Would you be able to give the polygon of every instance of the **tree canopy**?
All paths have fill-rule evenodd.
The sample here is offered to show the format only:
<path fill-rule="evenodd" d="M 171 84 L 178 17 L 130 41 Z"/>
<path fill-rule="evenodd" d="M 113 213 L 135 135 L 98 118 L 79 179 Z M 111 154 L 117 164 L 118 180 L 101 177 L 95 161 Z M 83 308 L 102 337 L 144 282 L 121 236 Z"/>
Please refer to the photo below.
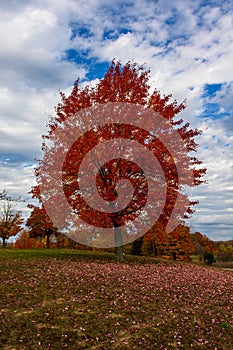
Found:
<path fill-rule="evenodd" d="M 0 237 L 2 240 L 2 245 L 4 248 L 6 244 L 6 240 L 7 240 L 11 237 L 17 235 L 21 230 L 23 221 L 21 211 L 15 209 L 13 204 L 11 201 L 7 200 L 3 202 L 3 204 L 0 209 Z"/>
<path fill-rule="evenodd" d="M 60 170 L 62 181 L 62 188 L 73 211 L 81 217 L 83 221 L 96 228 L 113 228 L 116 236 L 121 237 L 120 228 L 141 215 L 148 199 L 148 182 L 144 172 L 138 164 L 122 157 L 117 157 L 101 164 L 99 155 L 91 157 L 86 165 L 88 175 L 84 183 L 87 190 L 89 185 L 89 177 L 93 176 L 93 170 L 92 163 L 97 163 L 97 172 L 95 176 L 96 186 L 99 194 L 105 201 L 114 202 L 118 196 L 118 182 L 123 179 L 128 179 L 133 187 L 132 199 L 124 209 L 106 213 L 102 210 L 96 210 L 83 198 L 77 176 L 86 155 L 91 152 L 92 148 L 100 145 L 104 142 L 115 139 L 126 139 L 132 142 L 136 141 L 145 148 L 157 159 L 163 170 L 166 186 L 157 186 L 157 197 L 154 201 L 159 203 L 162 191 L 166 191 L 166 200 L 162 211 L 154 224 L 166 227 L 172 215 L 181 220 L 181 211 L 174 212 L 175 203 L 180 200 L 178 207 L 184 204 L 183 219 L 193 214 L 193 207 L 199 202 L 190 200 L 183 189 L 188 186 L 198 186 L 204 182 L 203 176 L 207 170 L 201 166 L 201 162 L 194 155 L 198 147 L 195 137 L 202 133 L 198 130 L 190 128 L 190 124 L 177 117 L 180 112 L 185 109 L 185 102 L 179 103 L 175 100 L 172 101 L 172 95 L 162 95 L 156 88 L 152 93 L 149 81 L 151 71 L 136 63 L 128 62 L 124 65 L 119 62 L 112 61 L 106 74 L 95 86 L 87 85 L 82 88 L 78 79 L 68 97 L 61 91 L 61 100 L 55 108 L 56 116 L 49 121 L 47 134 L 42 136 L 44 140 L 42 147 L 44 155 L 36 170 L 37 186 L 32 188 L 32 195 L 40 200 L 40 204 L 50 201 L 50 206 L 55 211 L 60 206 L 62 194 L 57 194 L 55 190 L 41 191 L 45 183 L 57 182 L 57 175 Z M 157 128 L 150 128 L 146 116 L 143 121 L 145 128 L 133 125 L 125 119 L 124 123 L 110 122 L 103 118 L 103 125 L 90 124 L 89 129 L 85 130 L 69 148 L 68 140 L 73 134 L 64 135 L 67 123 L 74 130 L 74 119 L 83 128 L 83 120 L 79 119 L 81 113 L 85 113 L 91 106 L 109 106 L 110 103 L 115 103 L 117 107 L 122 106 L 121 113 L 125 114 L 125 106 L 134 112 L 139 114 L 155 112 L 158 117 Z M 67 150 L 62 169 L 56 168 L 56 162 L 60 162 L 60 148 Z M 173 134 L 179 135 L 186 150 L 186 160 L 182 163 L 183 152 Z M 94 238 L 94 243 L 103 240 L 97 233 Z M 116 242 L 116 247 L 123 245 L 125 241 L 121 239 Z M 168 121 L 169 127 L 165 130 L 162 120 Z M 151 160 L 145 156 L 144 164 L 148 164 Z M 175 155 L 170 152 L 168 147 L 176 151 Z M 178 168 L 182 168 L 182 175 L 179 174 Z M 169 147 L 164 144 L 164 140 L 169 143 Z M 87 111 L 86 122 L 90 116 Z M 192 173 L 192 182 L 188 173 Z M 109 147 L 105 153 L 111 152 Z M 79 240 L 78 234 L 75 239 Z M 49 171 L 53 167 L 53 172 Z"/>
<path fill-rule="evenodd" d="M 46 238 L 46 248 L 50 248 L 50 237 L 53 235 L 57 235 L 58 233 L 56 226 L 55 228 L 54 226 L 46 212 L 46 211 L 43 204 L 41 208 L 36 206 L 34 206 L 32 211 L 28 219 L 27 220 L 26 225 L 29 229 L 29 234 L 30 238 Z"/>

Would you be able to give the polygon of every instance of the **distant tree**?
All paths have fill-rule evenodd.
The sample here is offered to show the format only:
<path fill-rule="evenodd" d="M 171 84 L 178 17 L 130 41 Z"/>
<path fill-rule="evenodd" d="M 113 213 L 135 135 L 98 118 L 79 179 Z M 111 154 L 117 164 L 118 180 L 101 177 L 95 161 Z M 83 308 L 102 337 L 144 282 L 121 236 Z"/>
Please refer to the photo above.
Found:
<path fill-rule="evenodd" d="M 168 234 L 167 233 L 166 239 L 165 241 L 158 243 L 157 241 L 157 249 L 159 250 L 160 254 L 160 255 L 171 256 L 175 261 L 176 259 L 189 260 L 190 258 L 190 254 L 194 253 L 195 249 L 190 232 L 189 227 L 188 227 L 184 225 L 180 224 L 174 231 Z"/>
<path fill-rule="evenodd" d="M 219 248 L 218 246 L 217 257 L 218 261 L 233 261 L 233 245 L 228 242 L 220 243 Z"/>
<path fill-rule="evenodd" d="M 181 224 L 174 230 L 168 234 L 165 231 L 164 227 L 161 225 L 154 226 L 151 230 L 144 235 L 144 240 L 142 248 L 143 253 L 152 255 L 161 256 L 165 256 L 173 258 L 174 260 L 178 259 L 189 260 L 190 258 L 190 254 L 194 253 L 195 249 L 190 232 L 190 228 L 185 225 Z M 158 231 L 156 233 L 156 227 Z"/>
<path fill-rule="evenodd" d="M 7 200 L 8 196 L 6 190 L 5 189 L 1 191 L 0 194 L 0 200 Z"/>
<path fill-rule="evenodd" d="M 178 258 L 183 259 L 185 260 L 190 259 L 190 254 L 194 253 L 195 249 L 190 232 L 190 230 L 188 226 L 182 225 L 180 224 L 173 232 L 173 233 L 168 235 L 168 247 L 167 252 L 172 255 L 174 260 Z"/>
<path fill-rule="evenodd" d="M 56 108 L 57 116 L 50 120 L 48 134 L 43 136 L 46 141 L 51 141 L 53 132 L 74 114 L 78 116 L 79 111 L 97 104 L 104 104 L 110 102 L 124 102 L 142 106 L 161 115 L 170 122 L 171 128 L 176 129 L 183 140 L 188 153 L 197 151 L 197 145 L 194 140 L 195 136 L 199 135 L 201 131 L 191 129 L 189 123 L 184 124 L 182 119 L 175 120 L 176 116 L 185 108 L 185 103 L 178 104 L 176 100 L 171 103 L 171 95 L 162 96 L 157 89 L 150 93 L 149 76 L 150 71 L 135 63 L 128 62 L 124 66 L 119 62 L 113 61 L 105 75 L 94 88 L 90 86 L 80 88 L 78 79 L 75 83 L 71 94 L 67 97 L 61 92 L 61 101 Z M 135 218 L 142 209 L 145 203 L 145 195 L 148 189 L 144 184 L 144 176 L 143 172 L 135 174 L 135 166 L 119 160 L 111 162 L 100 168 L 97 178 L 97 185 L 101 193 L 107 193 L 106 198 L 111 201 L 117 197 L 116 186 L 119 177 L 127 177 L 135 186 L 134 200 L 130 206 L 120 212 L 107 214 L 90 208 L 83 200 L 77 188 L 76 197 L 72 196 L 72 205 L 83 220 L 96 227 L 112 227 L 115 233 L 115 241 L 121 242 L 121 232 L 120 228 L 125 222 Z M 69 180 L 64 185 L 64 190 L 67 194 L 74 193 L 75 182 L 77 178 L 77 169 L 80 165 L 85 154 L 103 138 L 107 140 L 111 138 L 114 132 L 114 137 L 122 137 L 140 142 L 158 157 L 160 163 L 164 170 L 168 189 L 167 201 L 159 220 L 165 227 L 171 215 L 174 201 L 181 191 L 179 187 L 179 180 L 173 157 L 168 155 L 166 150 L 157 137 L 148 136 L 143 130 L 136 130 L 132 127 L 128 126 L 123 129 L 113 123 L 107 128 L 94 129 L 79 139 L 82 151 L 72 148 L 70 163 L 74 177 L 68 176 Z M 43 164 L 49 166 L 48 154 L 45 141 L 42 146 L 44 157 L 36 170 L 37 185 L 32 190 L 32 194 L 42 203 L 40 190 L 41 176 L 40 169 Z M 200 167 L 201 162 L 196 158 L 190 155 L 190 165 L 194 178 L 194 186 L 203 183 L 202 177 L 205 173 L 206 169 Z M 123 261 L 123 245 L 116 246 L 116 260 Z M 198 203 L 190 201 L 185 215 L 189 215 L 194 211 L 191 207 Z M 54 194 L 50 193 L 52 199 Z M 141 191 L 137 190 L 141 186 Z M 65 175 L 65 169 L 62 174 Z M 54 149 L 56 154 L 56 146 Z"/>
<path fill-rule="evenodd" d="M 14 208 L 14 204 L 8 200 L 4 200 L 2 207 L 0 209 L 0 237 L 2 240 L 2 247 L 4 248 L 6 245 L 6 240 L 7 240 L 11 237 L 17 235 L 22 229 L 23 220 L 22 216 L 21 211 L 19 211 Z"/>
<path fill-rule="evenodd" d="M 43 205 L 42 204 L 42 208 L 34 206 L 32 211 L 28 219 L 27 220 L 26 225 L 29 229 L 29 234 L 31 238 L 46 238 L 46 248 L 50 248 L 50 239 L 52 235 L 58 235 L 58 231 L 56 227 L 54 227 L 54 226 L 46 212 L 46 211 Z"/>
<path fill-rule="evenodd" d="M 21 196 L 15 197 L 10 196 L 7 191 L 8 190 L 3 189 L 0 193 L 0 200 L 8 201 L 9 203 L 9 201 L 12 202 L 25 202 L 25 199 L 22 199 Z"/>
<path fill-rule="evenodd" d="M 218 251 L 218 253 L 227 254 L 227 246 L 226 248 L 225 244 L 221 243 L 219 246 Z"/>
<path fill-rule="evenodd" d="M 140 237 L 140 238 L 136 240 L 132 243 L 131 254 L 134 255 L 140 255 L 138 256 L 142 255 L 142 249 L 143 241 L 143 237 Z"/>
<path fill-rule="evenodd" d="M 145 239 L 143 239 L 143 243 L 141 248 L 142 254 L 143 255 L 148 256 L 152 256 L 154 257 L 158 255 L 157 253 L 157 249 L 154 241 L 151 242 Z"/>
<path fill-rule="evenodd" d="M 162 255 L 161 247 L 161 243 L 165 244 L 167 240 L 167 236 L 165 230 L 165 228 L 162 222 L 158 221 L 143 237 L 144 239 L 142 247 L 143 254 L 150 255 L 156 256 L 157 255 Z"/>
<path fill-rule="evenodd" d="M 205 252 L 204 255 L 204 262 L 209 265 L 213 263 L 214 263 L 215 259 L 213 254 L 210 252 Z"/>
<path fill-rule="evenodd" d="M 210 240 L 207 236 L 203 235 L 199 232 L 194 232 L 196 233 L 192 234 L 192 239 L 197 252 L 200 256 L 201 260 L 205 259 L 204 258 L 204 253 L 211 253 L 214 255 L 215 255 L 217 251 L 217 247 L 214 241 Z"/>
<path fill-rule="evenodd" d="M 44 248 L 44 244 L 40 242 L 34 238 L 31 238 L 28 231 L 27 230 L 23 230 L 20 234 L 18 238 L 17 239 L 14 244 L 14 248 L 19 249 L 43 248 Z"/>
<path fill-rule="evenodd" d="M 218 253 L 223 253 L 233 255 L 233 245 L 227 243 L 223 244 L 225 243 L 221 243 L 218 249 Z"/>
<path fill-rule="evenodd" d="M 63 248 L 69 248 L 74 249 L 85 250 L 90 249 L 89 247 L 81 245 L 68 237 L 60 233 L 59 232 L 56 236 L 55 242 L 53 242 L 52 246 L 60 249 Z"/>

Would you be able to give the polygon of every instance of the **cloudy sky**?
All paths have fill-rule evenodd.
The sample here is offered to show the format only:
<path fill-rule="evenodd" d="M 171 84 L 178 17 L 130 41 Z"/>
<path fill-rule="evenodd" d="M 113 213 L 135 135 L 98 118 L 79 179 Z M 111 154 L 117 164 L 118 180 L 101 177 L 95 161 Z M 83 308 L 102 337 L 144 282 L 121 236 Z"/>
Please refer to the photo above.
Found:
<path fill-rule="evenodd" d="M 233 111 L 233 13 L 231 0 L 195 0 L 191 1 L 175 0 L 149 0 L 119 1 L 105 0 L 8 0 L 0 2 L 0 121 L 0 190 L 6 188 L 11 195 L 20 195 L 30 201 L 30 197 L 27 193 L 35 182 L 33 171 L 35 163 L 34 158 L 41 158 L 41 134 L 45 132 L 49 116 L 54 115 L 54 107 L 59 100 L 58 90 L 69 92 L 75 80 L 79 77 L 83 83 L 95 81 L 103 76 L 113 57 L 124 62 L 132 60 L 151 68 L 151 84 L 165 94 L 170 93 L 180 102 L 187 98 L 188 108 L 181 114 L 184 120 L 204 131 L 197 141 L 200 145 L 198 156 L 208 170 L 207 175 L 208 184 L 199 187 L 191 192 L 192 197 L 200 201 L 197 211 L 189 222 L 192 232 L 199 231 L 214 240 L 233 239 L 233 173 L 232 169 Z"/>

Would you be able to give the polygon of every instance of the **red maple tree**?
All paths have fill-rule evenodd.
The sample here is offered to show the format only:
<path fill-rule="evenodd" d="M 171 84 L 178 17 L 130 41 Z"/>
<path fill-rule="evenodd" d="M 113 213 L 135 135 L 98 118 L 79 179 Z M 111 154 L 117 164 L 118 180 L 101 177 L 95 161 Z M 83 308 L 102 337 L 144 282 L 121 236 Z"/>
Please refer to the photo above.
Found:
<path fill-rule="evenodd" d="M 148 185 L 143 172 L 137 164 L 121 158 L 113 159 L 100 166 L 96 178 L 96 187 L 103 198 L 108 201 L 114 201 L 118 195 L 116 186 L 119 179 L 128 179 L 134 188 L 133 199 L 125 209 L 112 213 L 94 210 L 82 197 L 79 192 L 80 188 L 77 179 L 77 173 L 86 154 L 103 140 L 108 140 L 112 138 L 123 138 L 137 141 L 145 147 L 156 156 L 163 170 L 167 185 L 166 203 L 155 225 L 166 226 L 172 213 L 178 195 L 184 198 L 187 204 L 188 197 L 179 186 L 180 180 L 175 162 L 177 161 L 155 134 L 149 134 L 140 128 L 125 124 L 123 128 L 116 123 L 111 124 L 91 129 L 81 135 L 69 151 L 64 162 L 63 171 L 63 188 L 70 206 L 89 224 L 98 227 L 114 227 L 119 235 L 119 227 L 138 216 L 145 204 L 147 199 Z M 172 95 L 162 96 L 160 92 L 156 90 L 150 94 L 150 87 L 149 83 L 150 71 L 135 63 L 129 62 L 123 65 L 119 62 L 112 61 L 110 66 L 104 77 L 95 87 L 87 86 L 81 88 L 78 79 L 75 83 L 71 94 L 67 96 L 61 92 L 61 101 L 56 108 L 56 117 L 51 119 L 49 123 L 49 130 L 47 135 L 43 135 L 44 141 L 42 148 L 44 152 L 44 157 L 36 170 L 36 174 L 38 185 L 32 188 L 32 197 L 37 197 L 42 204 L 44 199 L 41 195 L 40 186 L 47 179 L 42 176 L 42 170 L 51 165 L 51 159 L 46 142 L 54 143 L 52 150 L 54 158 L 59 157 L 57 150 L 59 144 L 64 142 L 62 134 L 59 139 L 54 141 L 53 136 L 54 132 L 72 117 L 85 109 L 98 104 L 104 105 L 110 102 L 117 103 L 127 103 L 143 107 L 145 109 L 159 113 L 180 136 L 189 154 L 197 151 L 197 144 L 194 139 L 201 131 L 191 129 L 189 123 L 184 123 L 182 119 L 175 118 L 185 107 L 185 103 L 178 104 L 176 100 L 171 102 Z M 183 185 L 196 186 L 202 183 L 206 169 L 201 168 L 201 163 L 196 157 L 189 155 L 187 171 L 191 169 L 194 181 L 191 185 L 189 179 L 185 179 L 185 170 L 182 179 Z M 198 203 L 189 200 L 185 210 L 185 218 L 193 213 L 193 206 Z M 116 250 L 118 261 L 123 259 L 123 250 L 120 245 Z M 59 195 L 52 202 L 54 207 L 59 205 Z M 52 198 L 54 194 L 51 192 L 47 194 Z M 88 188 L 88 177 L 85 184 Z M 164 130 L 160 130 L 161 136 Z"/>
<path fill-rule="evenodd" d="M 57 235 L 58 233 L 57 229 L 53 224 L 50 219 L 43 205 L 43 203 L 41 207 L 33 206 L 29 206 L 33 209 L 29 217 L 26 222 L 26 225 L 29 229 L 29 238 L 46 238 L 46 248 L 50 248 L 50 239 L 52 235 Z"/>

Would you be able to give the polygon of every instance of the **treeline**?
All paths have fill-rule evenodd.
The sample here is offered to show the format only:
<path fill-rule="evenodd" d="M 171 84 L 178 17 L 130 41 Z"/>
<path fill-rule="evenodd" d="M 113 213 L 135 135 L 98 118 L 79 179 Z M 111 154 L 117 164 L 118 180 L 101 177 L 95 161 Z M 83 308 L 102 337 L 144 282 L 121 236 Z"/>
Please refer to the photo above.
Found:
<path fill-rule="evenodd" d="M 129 244 L 124 246 L 124 250 L 125 254 L 130 254 L 142 256 L 152 256 L 175 260 L 192 260 L 192 255 L 198 255 L 200 261 L 204 261 L 206 256 L 210 256 L 210 253 L 214 258 L 214 260 L 223 261 L 233 261 L 233 245 L 229 244 L 229 242 L 222 242 L 219 244 L 211 240 L 207 237 L 198 232 L 191 234 L 188 227 L 184 225 L 179 225 L 173 234 L 167 235 L 166 239 L 161 240 L 154 235 L 154 239 L 151 239 L 151 232 Z M 89 250 L 114 252 L 114 248 L 103 249 L 82 245 L 67 237 L 57 232 L 52 233 L 49 236 L 39 231 L 32 234 L 29 230 L 24 229 L 19 236 L 13 246 L 15 249 L 22 249 L 55 248 L 68 248 L 82 250 Z"/>
<path fill-rule="evenodd" d="M 217 256 L 217 260 L 223 262 L 233 261 L 233 240 L 229 240 L 231 241 L 221 242 L 223 241 L 217 242 L 216 242 L 218 254 Z"/>
<path fill-rule="evenodd" d="M 123 251 L 127 254 L 153 256 L 176 260 L 191 260 L 191 255 L 198 255 L 200 260 L 211 262 L 215 260 L 220 261 L 233 261 L 233 241 L 223 242 L 214 242 L 204 235 L 198 232 L 191 234 L 188 226 L 180 224 L 175 230 L 168 234 L 161 223 L 157 223 L 142 237 L 125 246 Z M 13 202 L 20 201 L 20 198 L 12 199 L 4 191 L 0 193 L 0 199 L 4 201 L 0 213 L 0 236 L 4 248 L 6 242 L 10 237 L 18 235 L 16 241 L 13 246 L 19 249 L 36 248 L 68 248 L 84 250 L 101 250 L 96 248 L 92 248 L 80 244 L 59 233 L 56 227 L 54 227 L 47 214 L 44 207 L 33 207 L 29 217 L 24 224 L 22 213 L 14 208 Z M 115 252 L 114 248 L 111 249 L 101 249 L 106 251 Z"/>

